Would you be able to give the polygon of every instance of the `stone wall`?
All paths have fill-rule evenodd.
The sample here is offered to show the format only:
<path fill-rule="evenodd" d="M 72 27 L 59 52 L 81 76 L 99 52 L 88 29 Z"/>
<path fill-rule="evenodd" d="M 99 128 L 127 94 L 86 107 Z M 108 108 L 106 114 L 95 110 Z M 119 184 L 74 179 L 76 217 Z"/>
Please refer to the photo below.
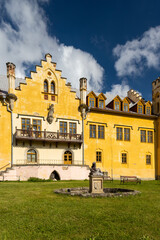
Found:
<path fill-rule="evenodd" d="M 60 180 L 83 180 L 88 179 L 89 171 L 89 167 L 87 166 L 73 166 L 75 165 L 70 166 L 66 165 L 67 166 L 61 165 L 38 165 L 27 165 L 23 166 L 14 166 L 15 171 L 16 169 L 16 174 L 20 179 L 20 181 L 25 181 L 29 179 L 31 177 L 35 177 L 45 179 L 49 179 L 51 175 L 54 171 L 56 171 L 60 178 Z"/>

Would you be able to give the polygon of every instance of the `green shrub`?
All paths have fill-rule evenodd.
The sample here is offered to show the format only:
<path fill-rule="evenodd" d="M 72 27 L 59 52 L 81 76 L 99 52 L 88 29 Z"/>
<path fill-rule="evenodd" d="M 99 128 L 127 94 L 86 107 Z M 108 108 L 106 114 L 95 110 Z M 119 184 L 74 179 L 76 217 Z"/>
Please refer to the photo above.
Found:
<path fill-rule="evenodd" d="M 31 177 L 27 180 L 30 182 L 51 182 L 54 180 L 48 179 L 44 179 L 33 177 Z"/>

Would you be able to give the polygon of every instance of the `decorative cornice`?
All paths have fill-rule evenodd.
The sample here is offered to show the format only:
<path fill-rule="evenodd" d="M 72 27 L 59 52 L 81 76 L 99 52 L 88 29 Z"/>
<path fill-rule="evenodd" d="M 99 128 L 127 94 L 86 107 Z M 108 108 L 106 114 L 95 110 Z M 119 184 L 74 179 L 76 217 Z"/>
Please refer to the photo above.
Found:
<path fill-rule="evenodd" d="M 126 125 L 114 124 L 114 127 L 113 128 L 117 127 L 115 126 L 127 127 L 132 129 L 133 131 L 133 126 Z"/>
<path fill-rule="evenodd" d="M 156 131 L 155 128 L 151 128 L 143 127 L 138 127 L 138 131 L 141 129 L 145 129 L 154 130 L 154 133 Z"/>
<path fill-rule="evenodd" d="M 88 125 L 88 123 L 94 123 L 104 125 L 107 127 L 108 127 L 107 123 L 101 122 L 88 121 L 87 121 L 86 125 Z"/>
<path fill-rule="evenodd" d="M 80 124 L 80 121 L 75 119 L 71 119 L 63 118 L 56 118 L 56 121 L 54 122 L 58 122 L 60 120 L 75 121 L 79 123 L 77 124 Z"/>
<path fill-rule="evenodd" d="M 29 117 L 33 117 L 42 118 L 43 120 L 44 121 L 45 121 L 45 117 L 43 116 L 35 115 L 21 114 L 17 114 L 17 118 L 19 118 L 19 116 L 23 116 L 26 117 L 24 116 Z"/>

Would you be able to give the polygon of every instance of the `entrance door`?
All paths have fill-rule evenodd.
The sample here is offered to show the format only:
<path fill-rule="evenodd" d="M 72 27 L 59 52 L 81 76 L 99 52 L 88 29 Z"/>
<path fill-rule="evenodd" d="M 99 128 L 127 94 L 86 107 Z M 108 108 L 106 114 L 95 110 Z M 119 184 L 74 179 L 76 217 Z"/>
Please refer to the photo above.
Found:
<path fill-rule="evenodd" d="M 70 151 L 66 151 L 64 154 L 64 164 L 72 164 L 72 153 Z"/>

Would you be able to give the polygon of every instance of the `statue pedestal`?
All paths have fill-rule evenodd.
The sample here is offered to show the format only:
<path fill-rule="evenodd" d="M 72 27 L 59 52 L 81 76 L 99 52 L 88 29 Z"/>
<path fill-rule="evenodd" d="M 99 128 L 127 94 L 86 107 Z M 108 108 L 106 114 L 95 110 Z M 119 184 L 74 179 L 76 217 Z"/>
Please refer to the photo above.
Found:
<path fill-rule="evenodd" d="M 103 176 L 99 175 L 93 175 L 89 176 L 89 193 L 103 193 Z"/>

